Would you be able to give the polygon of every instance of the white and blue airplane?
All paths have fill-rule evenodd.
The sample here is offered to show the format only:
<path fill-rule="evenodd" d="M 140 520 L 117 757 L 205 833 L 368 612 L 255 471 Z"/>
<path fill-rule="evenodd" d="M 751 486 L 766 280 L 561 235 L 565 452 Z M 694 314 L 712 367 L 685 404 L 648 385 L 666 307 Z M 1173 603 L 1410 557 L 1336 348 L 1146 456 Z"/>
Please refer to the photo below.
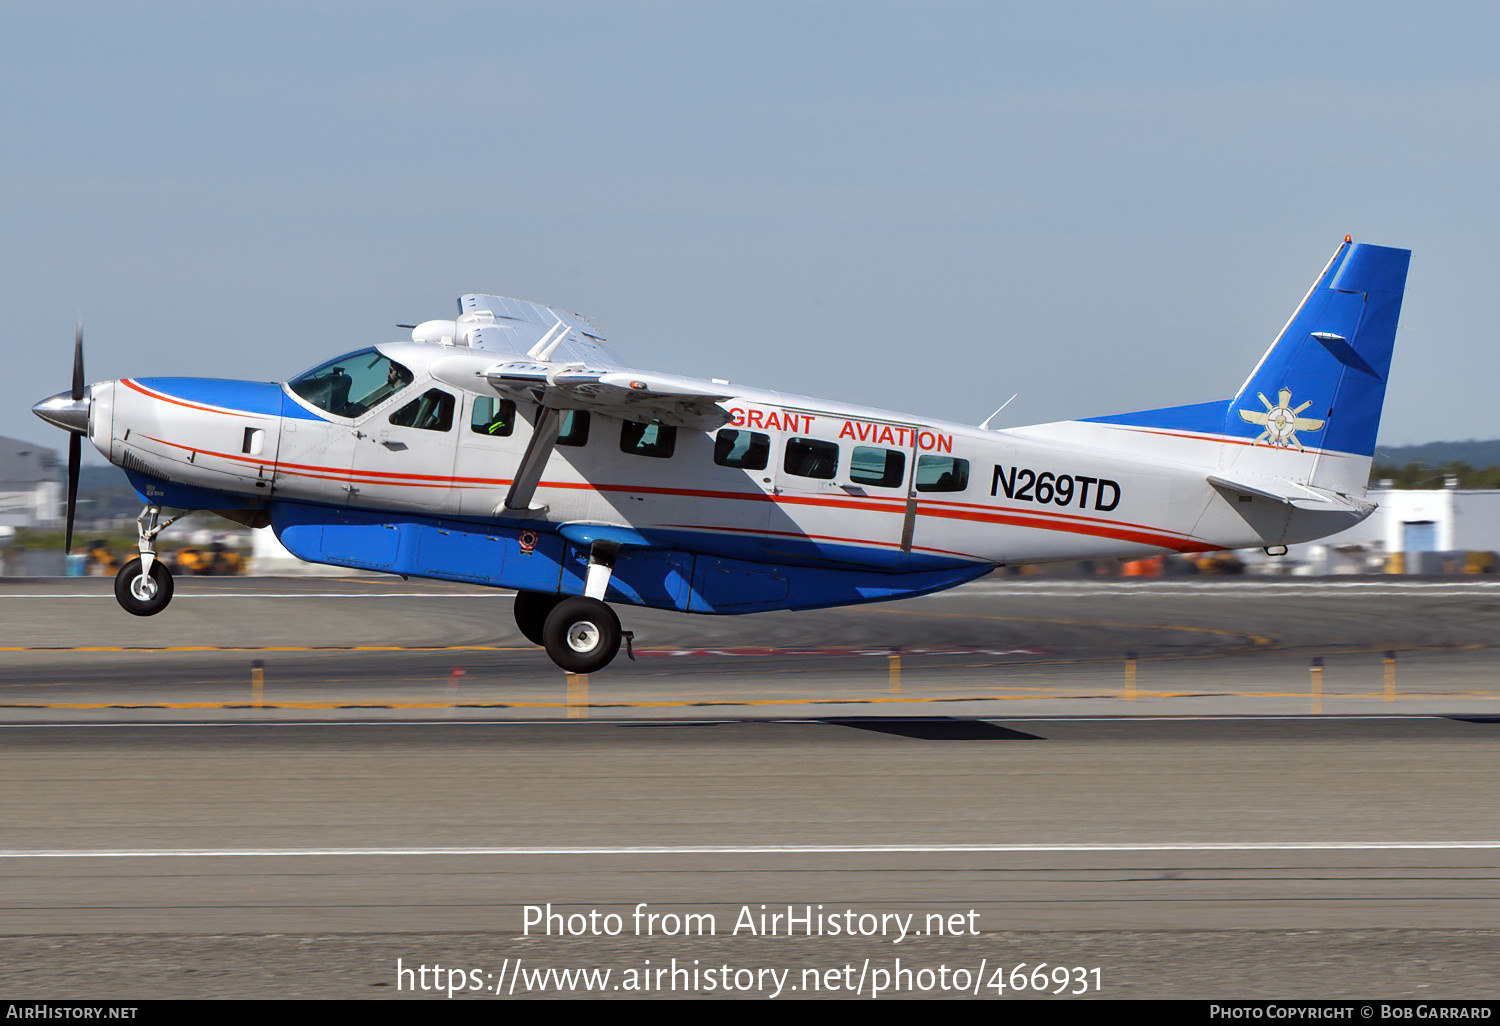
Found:
<path fill-rule="evenodd" d="M 174 377 L 126 378 L 84 386 L 81 329 L 75 344 L 73 387 L 34 406 L 37 415 L 69 431 L 68 545 L 71 541 L 81 438 L 124 469 L 145 504 L 139 519 L 139 557 L 122 566 L 114 587 L 121 606 L 137 616 L 157 614 L 173 597 L 172 576 L 153 548 L 166 511 L 210 510 L 241 524 L 271 528 L 291 553 L 317 563 L 515 589 L 516 624 L 563 669 L 586 673 L 606 666 L 628 638 L 608 602 L 710 615 L 818 608 L 923 595 L 962 584 L 1009 564 L 1287 545 L 1340 532 L 1374 510 L 1365 497 L 1410 253 L 1346 239 L 1234 397 L 1163 409 L 998 430 L 630 367 L 580 318 L 532 303 L 486 295 L 463 295 L 457 317 L 412 326 L 410 340 L 357 349 L 282 383 Z"/>

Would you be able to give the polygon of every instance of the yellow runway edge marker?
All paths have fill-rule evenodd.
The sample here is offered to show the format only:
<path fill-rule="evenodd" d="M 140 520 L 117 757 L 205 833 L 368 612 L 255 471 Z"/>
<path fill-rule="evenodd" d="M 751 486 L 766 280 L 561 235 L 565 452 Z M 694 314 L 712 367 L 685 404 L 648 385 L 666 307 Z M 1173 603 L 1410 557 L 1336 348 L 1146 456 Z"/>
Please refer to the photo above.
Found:
<path fill-rule="evenodd" d="M 568 705 L 567 714 L 568 718 L 589 718 L 588 674 L 568 673 L 567 678 L 567 699 Z"/>

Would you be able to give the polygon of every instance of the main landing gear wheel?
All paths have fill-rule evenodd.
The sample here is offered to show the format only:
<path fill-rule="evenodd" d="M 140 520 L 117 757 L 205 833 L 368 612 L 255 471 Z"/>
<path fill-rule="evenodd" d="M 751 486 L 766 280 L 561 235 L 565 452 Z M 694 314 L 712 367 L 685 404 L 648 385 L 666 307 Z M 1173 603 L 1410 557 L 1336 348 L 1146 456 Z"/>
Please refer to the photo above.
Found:
<path fill-rule="evenodd" d="M 612 609 L 601 601 L 582 597 L 569 597 L 560 602 L 547 617 L 544 629 L 544 642 L 548 656 L 561 668 L 574 673 L 587 674 L 601 669 L 609 664 L 618 652 L 622 636 L 618 618 Z"/>
<path fill-rule="evenodd" d="M 547 617 L 566 596 L 555 594 L 526 591 L 518 591 L 515 598 L 514 611 L 515 620 L 520 631 L 526 639 L 537 645 L 545 645 L 544 633 Z"/>
<path fill-rule="evenodd" d="M 153 560 L 149 576 L 141 572 L 141 559 L 135 558 L 126 563 L 116 575 L 114 586 L 115 595 L 120 606 L 128 612 L 138 616 L 150 616 L 158 613 L 166 607 L 173 596 L 174 584 L 171 572 L 161 560 Z"/>

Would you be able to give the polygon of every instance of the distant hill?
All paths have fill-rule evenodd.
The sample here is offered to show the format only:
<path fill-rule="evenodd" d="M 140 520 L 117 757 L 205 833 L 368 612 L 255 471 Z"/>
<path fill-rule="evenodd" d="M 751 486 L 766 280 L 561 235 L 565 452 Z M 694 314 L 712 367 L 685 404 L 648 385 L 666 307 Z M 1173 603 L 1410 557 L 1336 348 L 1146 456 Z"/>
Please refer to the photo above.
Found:
<path fill-rule="evenodd" d="M 122 469 L 112 465 L 86 465 L 80 467 L 79 484 L 80 515 L 91 520 L 135 516 L 140 510 L 141 502 Z"/>
<path fill-rule="evenodd" d="M 80 467 L 79 480 L 80 490 L 100 488 L 130 488 L 127 477 L 121 468 L 111 465 L 88 465 Z"/>
<path fill-rule="evenodd" d="M 1376 446 L 1375 464 L 1387 466 L 1403 466 L 1420 461 L 1425 464 L 1436 467 L 1460 462 L 1476 468 L 1500 466 L 1500 439 L 1481 441 L 1471 440 L 1465 441 L 1435 442 L 1406 446 Z"/>

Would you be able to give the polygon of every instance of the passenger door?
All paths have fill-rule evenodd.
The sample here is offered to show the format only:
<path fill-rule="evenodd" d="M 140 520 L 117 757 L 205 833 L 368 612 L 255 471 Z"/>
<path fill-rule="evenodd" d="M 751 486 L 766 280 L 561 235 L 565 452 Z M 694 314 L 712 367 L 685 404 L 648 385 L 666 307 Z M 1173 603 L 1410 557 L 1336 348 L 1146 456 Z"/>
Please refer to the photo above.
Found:
<path fill-rule="evenodd" d="M 473 395 L 466 397 L 465 414 L 457 426 L 456 462 L 454 468 L 456 500 L 464 516 L 495 516 L 501 507 L 531 435 L 530 425 L 519 415 L 514 401 L 493 396 Z"/>
<path fill-rule="evenodd" d="M 393 410 L 380 410 L 356 426 L 351 481 L 355 504 L 418 509 L 437 515 L 457 514 L 453 476 L 458 402 L 454 393 L 432 386 Z"/>

